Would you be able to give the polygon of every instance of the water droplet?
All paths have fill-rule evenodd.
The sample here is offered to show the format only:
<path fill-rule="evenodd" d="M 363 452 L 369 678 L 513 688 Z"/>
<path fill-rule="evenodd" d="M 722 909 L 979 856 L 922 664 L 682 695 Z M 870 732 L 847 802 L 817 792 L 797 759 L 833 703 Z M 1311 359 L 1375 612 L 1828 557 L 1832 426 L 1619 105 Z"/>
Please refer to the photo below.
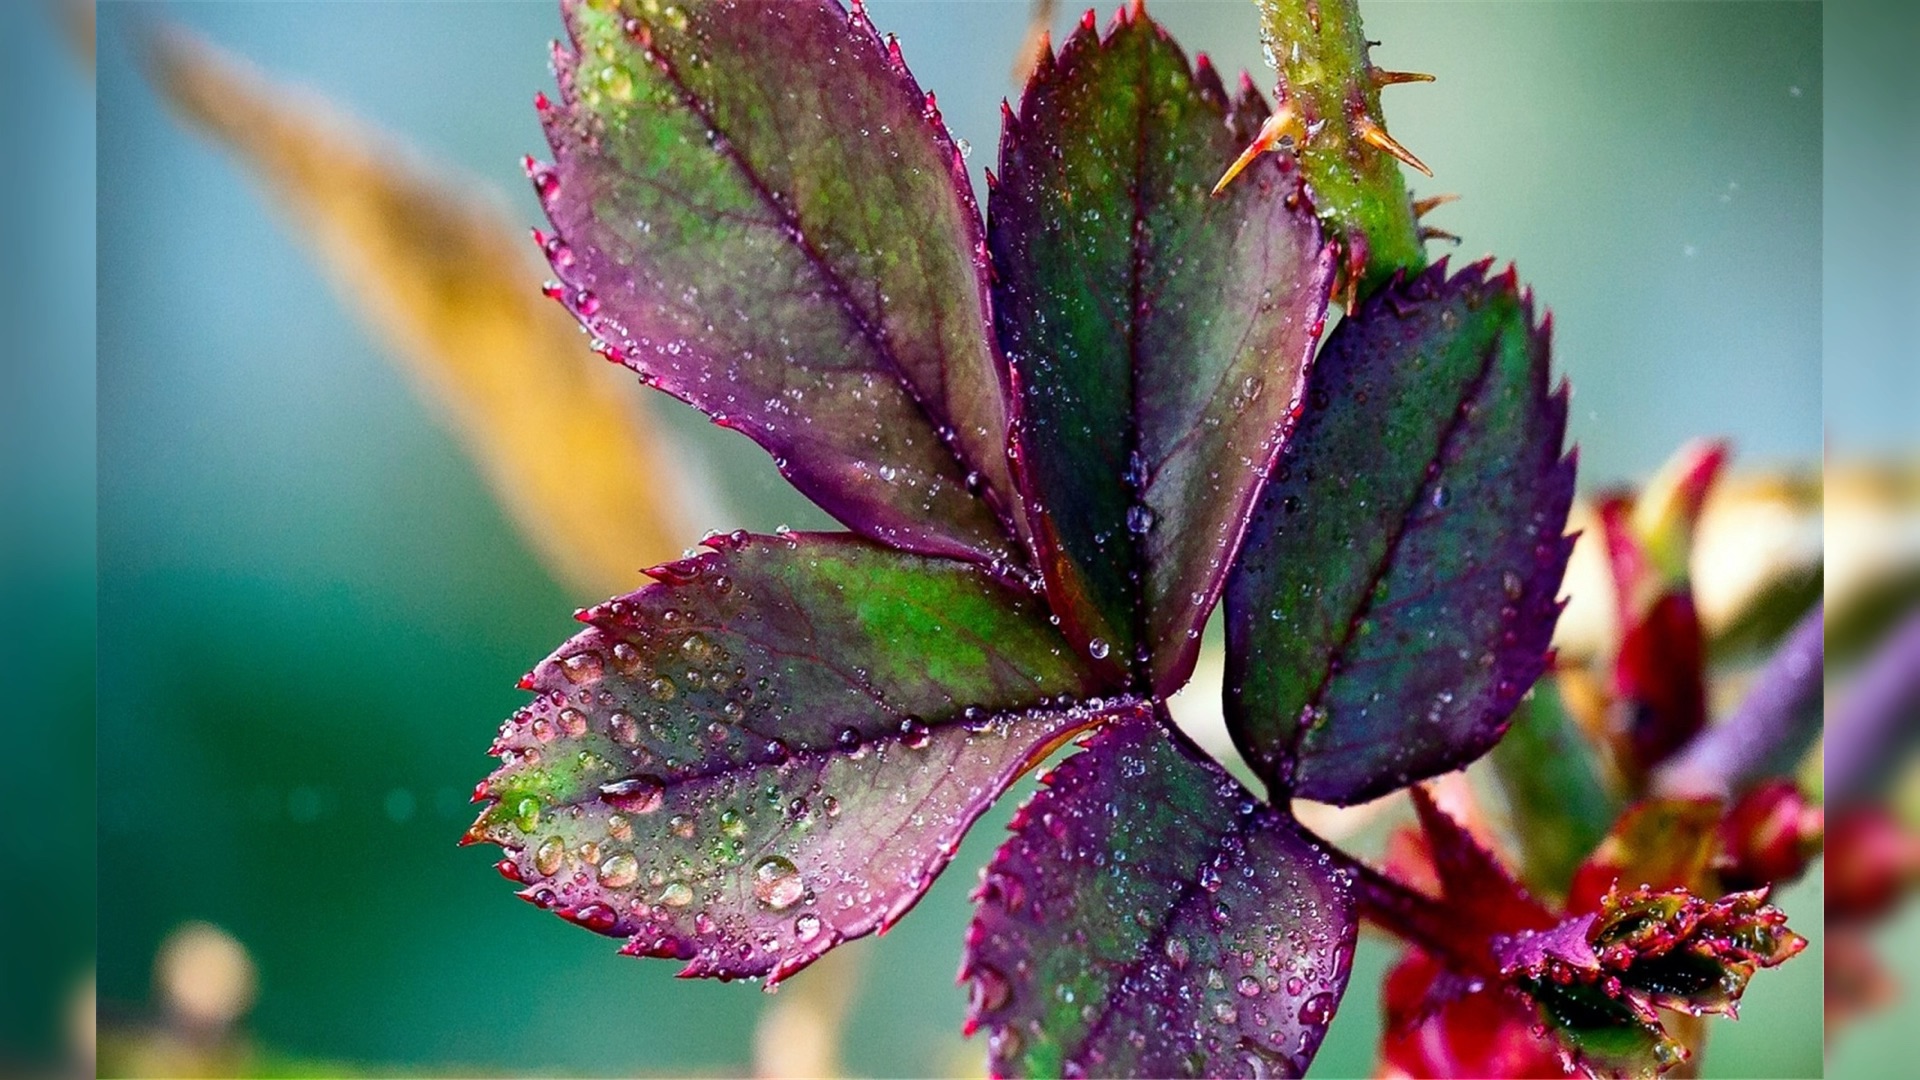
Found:
<path fill-rule="evenodd" d="M 1099 660 L 1104 659 L 1110 654 L 1110 647 L 1105 641 L 1099 638 L 1092 638 L 1087 645 L 1089 655 L 1094 659 Z"/>
<path fill-rule="evenodd" d="M 1153 510 L 1143 504 L 1134 504 L 1127 509 L 1126 516 L 1126 524 L 1129 531 L 1135 535 L 1144 536 L 1153 528 L 1156 521 L 1156 516 Z"/>
<path fill-rule="evenodd" d="M 971 974 L 970 1003 L 971 1009 L 975 1014 L 994 1011 L 1004 1007 L 1011 998 L 1011 983 L 997 968 L 983 964 L 975 967 Z"/>
<path fill-rule="evenodd" d="M 535 868 L 542 876 L 551 877 L 560 870 L 565 852 L 565 842 L 557 835 L 546 838 L 535 852 Z"/>
<path fill-rule="evenodd" d="M 804 913 L 796 918 L 794 925 L 795 937 L 802 942 L 809 942 L 818 937 L 822 929 L 822 921 L 817 915 L 810 913 Z"/>
<path fill-rule="evenodd" d="M 645 775 L 636 775 L 601 784 L 598 789 L 601 800 L 626 814 L 645 814 L 658 809 L 662 804 L 664 797 L 664 784 L 656 777 Z"/>
<path fill-rule="evenodd" d="M 1261 992 L 1261 987 L 1258 979 L 1251 975 L 1245 975 L 1240 978 L 1236 985 L 1237 992 L 1243 997 L 1252 998 L 1259 996 Z"/>
<path fill-rule="evenodd" d="M 599 882 L 605 887 L 618 889 L 630 886 L 637 881 L 639 874 L 639 866 L 634 857 L 623 853 L 606 857 L 599 865 L 597 874 Z"/>
<path fill-rule="evenodd" d="M 658 902 L 666 906 L 678 908 L 686 907 L 693 902 L 694 896 L 690 887 L 681 882 L 672 882 L 665 887 L 660 894 Z"/>
<path fill-rule="evenodd" d="M 930 743 L 932 735 L 929 726 L 915 718 L 909 717 L 901 722 L 900 729 L 903 745 L 911 749 L 925 749 Z"/>
<path fill-rule="evenodd" d="M 1524 592 L 1524 581 L 1519 575 L 1511 571 L 1505 571 L 1502 576 L 1502 584 L 1504 593 L 1510 600 L 1517 601 L 1521 599 Z"/>
<path fill-rule="evenodd" d="M 587 726 L 587 720 L 585 714 L 578 709 L 569 707 L 561 710 L 557 717 L 558 725 L 561 732 L 570 737 L 577 737 L 585 733 Z"/>
<path fill-rule="evenodd" d="M 1430 500 L 1434 509 L 1443 509 L 1451 502 L 1451 491 L 1444 485 L 1436 485 L 1431 493 Z"/>
<path fill-rule="evenodd" d="M 563 671 L 568 680 L 576 684 L 588 683 L 600 679 L 602 674 L 602 660 L 597 652 L 583 652 L 564 658 L 561 662 Z"/>
<path fill-rule="evenodd" d="M 673 700 L 677 693 L 677 687 L 671 679 L 661 676 L 653 679 L 647 685 L 647 692 L 656 701 L 665 702 Z"/>
<path fill-rule="evenodd" d="M 541 812 L 541 805 L 539 799 L 533 796 L 525 796 L 515 806 L 515 824 L 523 833 L 530 833 L 537 827 Z"/>
<path fill-rule="evenodd" d="M 1335 1000 L 1333 993 L 1322 992 L 1314 995 L 1306 1000 L 1299 1009 L 1298 1018 L 1300 1023 L 1312 1028 L 1323 1028 L 1330 1020 L 1334 1012 Z"/>
<path fill-rule="evenodd" d="M 1219 1023 L 1228 1025 L 1235 1024 L 1238 1019 L 1237 1009 L 1230 1001 L 1220 1001 L 1215 1003 L 1213 1010 L 1215 1018 Z"/>
<path fill-rule="evenodd" d="M 797 903 L 805 895 L 805 886 L 797 869 L 792 862 L 779 856 L 766 856 L 754 865 L 752 887 L 756 900 L 763 906 L 774 911 L 783 911 Z"/>
<path fill-rule="evenodd" d="M 1167 958 L 1177 970 L 1183 970 L 1188 964 L 1190 957 L 1189 947 L 1183 938 L 1176 936 L 1168 936 L 1164 946 L 1164 951 Z"/>

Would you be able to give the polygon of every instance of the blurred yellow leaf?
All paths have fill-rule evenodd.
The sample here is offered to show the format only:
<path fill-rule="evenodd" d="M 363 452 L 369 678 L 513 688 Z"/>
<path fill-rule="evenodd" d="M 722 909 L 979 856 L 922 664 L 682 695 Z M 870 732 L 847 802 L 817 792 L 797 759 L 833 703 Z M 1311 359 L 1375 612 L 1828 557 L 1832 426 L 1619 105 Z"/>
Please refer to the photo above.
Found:
<path fill-rule="evenodd" d="M 670 444 L 648 421 L 633 384 L 592 353 L 571 315 L 539 293 L 541 275 L 526 235 L 493 200 L 473 197 L 485 184 L 429 168 L 404 146 L 348 116 L 318 96 L 284 87 L 205 42 L 173 29 L 154 36 L 151 65 L 157 83 L 180 114 L 237 154 L 266 184 L 325 266 L 339 291 L 373 325 L 444 413 L 519 526 L 561 580 L 598 597 L 632 590 L 637 568 L 675 557 L 698 535 L 684 521 L 689 504 Z"/>

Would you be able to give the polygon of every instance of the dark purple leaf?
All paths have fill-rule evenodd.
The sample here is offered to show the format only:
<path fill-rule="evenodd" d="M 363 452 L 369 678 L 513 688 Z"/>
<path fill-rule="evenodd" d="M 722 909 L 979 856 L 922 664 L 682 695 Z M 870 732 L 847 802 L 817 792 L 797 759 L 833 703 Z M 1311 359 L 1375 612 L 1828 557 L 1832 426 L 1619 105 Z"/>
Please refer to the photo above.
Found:
<path fill-rule="evenodd" d="M 1006 375 L 988 324 L 982 231 L 960 156 L 935 107 L 857 6 L 851 15 L 829 0 L 566 3 L 573 50 L 555 53 L 564 102 L 541 113 L 557 162 L 532 174 L 559 235 L 547 245 L 564 301 L 613 358 L 767 448 L 794 485 L 850 527 L 896 547 L 973 559 L 1020 559 L 1011 531 L 1018 512 L 1006 457 Z"/>
<path fill-rule="evenodd" d="M 1346 986 L 1357 927 L 1350 887 L 1321 845 L 1187 744 L 1171 740 L 1159 723 L 1143 717 L 1107 727 L 1042 781 L 1046 786 L 1015 816 L 1013 833 L 985 873 L 962 976 L 972 981 L 971 1025 L 991 1028 L 992 1071 L 1001 1075 L 1298 1076 L 1308 1067 Z"/>
<path fill-rule="evenodd" d="M 1561 453 L 1567 399 L 1548 387 L 1548 328 L 1535 325 L 1530 297 L 1521 293 L 1512 272 L 1489 278 L 1484 262 L 1449 278 L 1443 265 L 1382 289 L 1331 335 L 1310 377 L 1308 408 L 1262 497 L 1243 556 L 1227 586 L 1227 714 L 1237 745 L 1276 791 L 1342 804 L 1360 801 L 1470 762 L 1497 741 L 1514 706 L 1545 668 L 1570 539 L 1562 536 L 1573 489 L 1574 459 Z"/>
<path fill-rule="evenodd" d="M 659 582 L 582 614 L 590 626 L 534 669 L 525 684 L 539 696 L 505 724 L 493 748 L 503 763 L 477 793 L 491 801 L 468 837 L 505 846 L 504 874 L 524 884 L 521 895 L 597 931 L 629 938 L 626 952 L 686 959 L 688 975 L 783 977 L 843 940 L 886 926 L 912 905 L 950 858 L 967 828 L 1009 783 L 1074 732 L 1104 719 L 1100 688 L 1048 620 L 1038 598 L 1009 590 L 976 565 L 895 552 L 846 535 L 735 536 L 708 553 L 651 571 Z"/>
<path fill-rule="evenodd" d="M 1201 629 L 1241 540 L 1256 494 L 1297 410 L 1330 285 L 1332 262 L 1287 155 L 1268 155 L 1216 200 L 1208 190 L 1268 114 L 1250 83 L 1231 101 L 1210 65 L 1191 69 L 1179 48 L 1151 20 L 1126 8 L 1103 42 L 1088 19 L 1055 57 L 1041 57 L 1016 115 L 1006 114 L 998 179 L 988 198 L 996 325 L 1015 372 L 1022 482 L 1051 602 L 1073 637 L 1093 654 L 1132 666 L 1159 693 L 1173 690 L 1190 674 Z"/>

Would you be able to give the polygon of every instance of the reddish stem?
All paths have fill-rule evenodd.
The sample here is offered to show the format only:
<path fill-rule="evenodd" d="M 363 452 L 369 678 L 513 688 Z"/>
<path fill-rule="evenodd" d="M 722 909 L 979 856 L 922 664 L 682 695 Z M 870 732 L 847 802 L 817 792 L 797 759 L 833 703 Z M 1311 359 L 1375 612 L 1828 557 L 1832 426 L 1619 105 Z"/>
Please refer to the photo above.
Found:
<path fill-rule="evenodd" d="M 1351 879 L 1361 915 L 1381 928 L 1441 959 L 1450 969 L 1463 974 L 1497 975 L 1487 943 L 1464 931 L 1450 913 L 1445 903 L 1408 886 L 1339 849 L 1328 845 Z"/>

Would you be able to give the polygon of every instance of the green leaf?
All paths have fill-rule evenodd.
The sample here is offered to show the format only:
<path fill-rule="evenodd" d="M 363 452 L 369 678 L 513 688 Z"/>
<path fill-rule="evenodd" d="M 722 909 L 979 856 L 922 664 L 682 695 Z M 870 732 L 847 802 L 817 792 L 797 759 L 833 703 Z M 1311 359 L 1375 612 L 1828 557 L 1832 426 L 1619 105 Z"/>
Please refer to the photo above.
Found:
<path fill-rule="evenodd" d="M 784 977 L 842 941 L 888 925 L 914 903 L 951 856 L 967 828 L 1004 788 L 1065 738 L 1126 703 L 1100 700 L 1101 686 L 1051 625 L 1038 598 L 1008 589 L 976 565 L 890 551 L 845 535 L 734 536 L 709 540 L 715 551 L 650 571 L 659 582 L 581 614 L 590 626 L 532 671 L 523 684 L 539 696 L 504 725 L 493 750 L 503 763 L 476 793 L 490 802 L 468 836 L 507 848 L 501 871 L 524 886 L 520 895 L 599 932 L 628 937 L 626 952 L 688 959 L 685 975 Z"/>
<path fill-rule="evenodd" d="M 1490 754 L 1494 776 L 1506 796 L 1513 832 L 1519 843 L 1522 875 L 1529 887 L 1543 896 L 1563 896 L 1576 869 L 1605 837 L 1621 806 L 1601 775 L 1599 757 L 1564 706 L 1554 679 L 1542 679 L 1515 710 L 1510 728 Z"/>
<path fill-rule="evenodd" d="M 851 528 L 896 547 L 963 558 L 1020 562 L 1016 499 L 1007 464 L 1006 374 L 988 323 L 982 231 L 962 160 L 936 109 L 857 5 L 851 14 L 829 0 L 763 3 L 744 0 L 571 0 L 564 6 L 574 48 L 555 50 L 563 103 L 541 109 L 556 164 L 529 168 L 559 235 L 546 246 L 561 285 L 555 290 L 611 358 L 764 446 L 796 487 Z"/>
<path fill-rule="evenodd" d="M 1548 336 L 1511 271 L 1489 279 L 1484 263 L 1447 278 L 1444 265 L 1383 288 L 1333 333 L 1312 371 L 1308 408 L 1264 495 L 1227 593 L 1227 717 L 1237 746 L 1275 791 L 1341 804 L 1362 801 L 1472 761 L 1500 738 L 1511 710 L 1545 668 L 1571 538 L 1562 536 L 1573 491 L 1574 461 L 1561 455 L 1567 398 L 1548 388 Z"/>
<path fill-rule="evenodd" d="M 1357 925 L 1350 885 L 1325 848 L 1282 813 L 1261 802 L 1191 745 L 1145 716 L 1108 726 L 1042 781 L 1046 786 L 1015 816 L 1010 837 L 984 875 L 962 975 L 973 983 L 969 1028 L 991 1028 L 992 1071 L 997 1075 L 1299 1076 L 1311 1061 L 1347 983 Z"/>
<path fill-rule="evenodd" d="M 1271 156 L 1217 200 L 1207 193 L 1221 165 L 1259 127 L 1267 108 L 1251 87 L 1231 101 L 1210 64 L 1193 67 L 1164 31 L 1143 15 L 1124 7 L 1104 41 L 1086 19 L 1056 57 L 1041 57 L 1016 115 L 1006 113 L 998 177 L 988 198 L 996 323 L 1016 376 L 1021 474 L 1050 601 L 1076 641 L 1165 694 L 1184 682 L 1264 476 L 1292 424 L 1323 315 L 1333 266 L 1288 160 Z"/>

